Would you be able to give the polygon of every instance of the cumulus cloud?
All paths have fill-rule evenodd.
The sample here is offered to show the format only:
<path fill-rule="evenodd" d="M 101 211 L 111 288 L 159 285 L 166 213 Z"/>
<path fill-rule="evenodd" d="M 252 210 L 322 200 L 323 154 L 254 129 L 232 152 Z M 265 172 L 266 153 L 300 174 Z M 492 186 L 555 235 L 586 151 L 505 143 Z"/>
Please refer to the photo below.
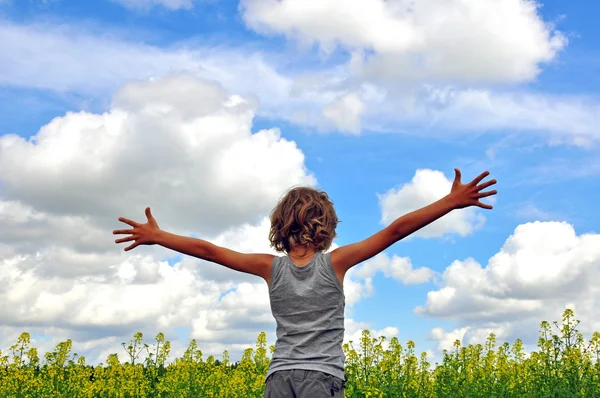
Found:
<path fill-rule="evenodd" d="M 344 343 L 352 342 L 354 349 L 360 352 L 360 344 L 361 336 L 364 330 L 368 330 L 373 338 L 385 337 L 387 341 L 382 345 L 386 350 L 389 342 L 392 337 L 398 337 L 399 329 L 395 327 L 388 327 L 378 330 L 371 328 L 369 324 L 364 322 L 358 322 L 348 317 L 345 321 L 345 332 Z"/>
<path fill-rule="evenodd" d="M 453 348 L 455 341 L 458 340 L 462 343 L 465 333 L 469 330 L 468 326 L 463 328 L 457 329 L 450 332 L 445 331 L 443 328 L 436 328 L 432 329 L 429 335 L 429 338 L 437 342 L 437 346 L 436 348 L 440 351 L 446 350 L 451 351 Z M 482 343 L 479 340 L 478 343 Z"/>
<path fill-rule="evenodd" d="M 436 272 L 426 267 L 415 268 L 409 258 L 394 255 L 390 257 L 386 253 L 381 253 L 364 263 L 350 269 L 346 274 L 344 281 L 344 289 L 346 301 L 347 314 L 351 316 L 355 304 L 366 298 L 372 297 L 375 291 L 375 287 L 373 280 L 376 274 L 381 273 L 384 277 L 393 279 L 405 285 L 423 284 L 428 282 L 437 276 Z"/>
<path fill-rule="evenodd" d="M 25 331 L 49 336 L 55 341 L 70 338 L 81 343 L 75 350 L 81 354 L 83 349 L 88 359 L 102 361 L 100 350 L 119 351 L 119 342 L 132 336 L 135 331 L 141 331 L 150 339 L 161 330 L 170 341 L 177 341 L 179 328 L 192 328 L 188 338 L 201 338 L 206 341 L 202 349 L 216 355 L 228 347 L 233 355 L 241 353 L 243 345 L 250 346 L 260 331 L 270 332 L 275 326 L 269 311 L 267 293 L 260 284 L 225 282 L 220 283 L 202 278 L 197 271 L 180 263 L 172 266 L 145 255 L 132 256 L 112 265 L 106 265 L 104 274 L 93 277 L 73 277 L 62 275 L 40 275 L 35 272 L 47 259 L 41 255 L 12 258 L 1 261 L 0 284 L 3 288 L 0 294 L 1 310 L 0 323 L 14 332 L 0 337 L 0 346 L 5 348 L 15 341 L 14 333 Z M 89 342 L 97 342 L 95 347 L 85 347 Z M 248 300 L 248 290 L 253 291 L 252 300 Z M 266 296 L 266 308 L 256 305 L 265 301 Z M 186 345 L 188 341 L 178 341 L 179 345 Z M 227 330 L 227 334 L 220 333 L 222 328 Z"/>
<path fill-rule="evenodd" d="M 394 254 L 391 258 L 386 253 L 381 253 L 357 268 L 355 275 L 370 282 L 374 275 L 380 272 L 387 278 L 391 278 L 399 281 L 405 285 L 420 284 L 426 283 L 435 276 L 435 272 L 427 267 L 414 268 L 410 258 L 406 257 L 400 257 Z"/>
<path fill-rule="evenodd" d="M 344 290 L 346 305 L 347 308 L 351 309 L 358 302 L 364 298 L 372 296 L 374 289 L 371 279 L 363 279 L 356 275 L 357 271 L 356 267 L 349 270 L 346 274 L 344 281 Z"/>
<path fill-rule="evenodd" d="M 284 140 L 277 129 L 251 131 L 256 102 L 227 92 L 219 85 L 186 74 L 128 84 L 116 93 L 110 110 L 104 113 L 74 112 L 54 119 L 28 140 L 15 135 L 0 136 L 1 201 L 0 206 L 0 321 L 7 331 L 0 341 L 2 348 L 11 344 L 17 329 L 58 338 L 98 342 L 87 354 L 95 358 L 101 353 L 118 351 L 118 341 L 129 337 L 139 329 L 148 336 L 163 330 L 172 339 L 179 329 L 189 328 L 190 338 L 214 336 L 212 345 L 202 348 L 208 351 L 228 347 L 237 350 L 252 344 L 259 331 L 274 329 L 264 282 L 257 277 L 236 273 L 196 259 L 186 257 L 173 266 L 162 260 L 171 253 L 159 247 L 143 246 L 125 254 L 110 232 L 120 225 L 116 219 L 120 215 L 143 221 L 143 207 L 150 204 L 161 227 L 174 232 L 197 235 L 220 245 L 244 251 L 269 251 L 267 214 L 290 185 L 313 185 L 317 182 L 304 166 L 304 155 L 293 142 Z M 220 327 L 229 330 L 229 336 L 222 335 Z"/>
<path fill-rule="evenodd" d="M 85 277 L 73 279 L 63 275 L 39 275 L 35 273 L 36 268 L 42 266 L 46 259 L 44 255 L 24 256 L 3 260 L 3 271 L 0 279 L 7 289 L 3 289 L 3 301 L 2 323 L 43 326 L 117 326 L 156 322 L 161 323 L 161 316 L 168 316 L 178 301 L 181 305 L 179 311 L 183 317 L 191 304 L 199 305 L 198 299 L 206 304 L 219 295 L 220 287 L 207 281 L 195 281 L 189 270 L 169 266 L 166 262 L 158 263 L 152 258 L 135 256 L 113 265 L 107 264 L 103 280 L 98 282 Z M 181 322 L 185 318 L 171 319 L 172 322 Z"/>
<path fill-rule="evenodd" d="M 316 185 L 316 179 L 305 169 L 303 153 L 293 143 L 282 138 L 277 130 L 250 131 L 257 105 L 250 99 L 228 94 L 220 85 L 184 74 L 128 84 L 114 94 L 111 109 L 103 114 L 76 111 L 54 119 L 29 140 L 15 135 L 0 136 L 0 158 L 2 193 L 0 204 L 0 322 L 4 331 L 0 338 L 0 346 L 8 347 L 24 329 L 33 333 L 36 347 L 50 351 L 56 343 L 67 338 L 73 339 L 76 351 L 93 363 L 103 362 L 109 353 L 119 352 L 120 342 L 129 340 L 135 331 L 142 331 L 149 340 L 160 330 L 173 342 L 173 356 L 181 355 L 188 342 L 178 339 L 184 329 L 187 338 L 205 341 L 203 352 L 216 355 L 227 348 L 234 357 L 253 344 L 258 332 L 267 331 L 269 341 L 274 342 L 275 323 L 270 312 L 266 284 L 259 278 L 186 256 L 173 265 L 161 260 L 172 253 L 158 247 L 143 246 L 125 254 L 110 231 L 119 225 L 115 218 L 120 215 L 143 221 L 143 206 L 150 205 L 161 227 L 175 232 L 195 235 L 237 251 L 274 253 L 268 242 L 268 212 L 288 187 L 299 184 Z M 348 310 L 364 296 L 364 285 L 349 278 L 346 282 Z"/>
<path fill-rule="evenodd" d="M 192 330 L 191 335 L 200 340 L 208 342 L 237 343 L 245 341 L 252 342 L 260 332 L 265 331 L 272 336 L 275 329 L 275 323 L 270 310 L 268 290 L 266 283 L 259 284 L 241 283 L 233 290 L 222 296 L 218 304 L 210 308 L 203 309 L 192 319 Z"/>
<path fill-rule="evenodd" d="M 106 231 L 95 226 L 88 225 L 85 216 L 62 216 L 43 212 L 15 200 L 11 201 L 0 200 L 0 247 L 4 245 L 8 246 L 22 254 L 33 254 L 42 246 L 60 245 L 62 247 L 67 247 L 82 252 L 101 252 L 114 249 L 106 243 L 112 243 L 111 237 L 106 237 Z"/>
<path fill-rule="evenodd" d="M 528 82 L 536 78 L 544 65 L 554 61 L 567 42 L 566 37 L 538 13 L 539 3 L 530 0 L 465 2 L 461 0 L 389 1 L 379 0 L 370 2 L 333 0 L 310 2 L 299 0 L 242 0 L 241 7 L 247 26 L 265 35 L 280 34 L 306 45 L 318 43 L 327 53 L 339 48 L 350 53 L 348 63 L 336 67 L 337 73 L 311 91 L 316 98 L 320 92 L 346 90 L 324 106 L 325 117 L 339 130 L 357 133 L 363 130 L 393 132 L 408 126 L 426 130 L 433 135 L 439 130 L 456 134 L 489 131 L 504 133 L 507 129 L 543 133 L 551 145 L 592 146 L 600 137 L 597 129 L 600 107 L 596 98 L 574 95 L 555 95 L 514 89 L 514 83 Z M 314 114 L 296 111 L 297 121 L 325 127 Z M 503 82 L 510 85 L 506 92 L 498 88 Z M 318 71 L 314 79 L 318 80 L 325 73 Z M 351 99 L 357 106 L 349 107 Z"/>
<path fill-rule="evenodd" d="M 432 0 L 414 1 L 396 0 L 392 1 L 328 0 L 309 2 L 301 0 L 241 0 L 244 19 L 248 27 L 265 34 L 282 34 L 307 44 L 318 43 L 327 53 L 339 46 L 354 52 L 354 65 L 359 73 L 374 78 L 428 78 L 436 80 L 455 80 L 475 82 L 518 82 L 533 79 L 540 71 L 540 64 L 550 62 L 566 44 L 566 37 L 539 16 L 537 3 L 529 0 L 498 1 L 486 0 L 476 2 Z"/>
<path fill-rule="evenodd" d="M 16 200 L 39 211 L 63 215 L 94 217 L 100 225 L 106 226 L 119 214 L 135 219 L 145 205 L 152 205 L 159 223 L 199 233 L 216 235 L 228 226 L 261 220 L 255 215 L 268 212 L 285 189 L 294 184 L 315 184 L 315 179 L 304 167 L 304 156 L 294 143 L 281 138 L 279 131 L 274 129 L 252 133 L 250 129 L 256 105 L 237 96 L 230 96 L 217 84 L 182 75 L 141 83 L 132 83 L 116 94 L 111 111 L 101 115 L 84 112 L 71 113 L 53 120 L 28 141 L 16 135 L 6 135 L 0 138 L 0 167 L 4 172 L 2 178 L 4 196 L 9 200 Z"/>
<path fill-rule="evenodd" d="M 393 188 L 384 194 L 378 195 L 382 215 L 381 222 L 386 225 L 391 224 L 396 218 L 430 204 L 444 197 L 451 191 L 452 181 L 446 178 L 442 172 L 428 169 L 419 169 L 415 174 L 410 183 L 405 184 L 397 188 Z M 435 221 L 414 234 L 416 236 L 427 237 L 439 237 L 449 234 L 457 234 L 462 237 L 468 235 L 484 224 L 485 218 L 479 211 L 473 208 L 467 208 L 454 211 Z"/>
<path fill-rule="evenodd" d="M 518 226 L 497 254 L 492 256 L 485 267 L 473 259 L 456 260 L 444 271 L 440 288 L 428 293 L 426 303 L 414 309 L 419 315 L 455 320 L 460 328 L 449 334 L 436 329 L 432 336 L 441 342 L 462 334 L 473 340 L 493 332 L 510 340 L 518 337 L 534 344 L 539 323 L 543 320 L 553 321 L 561 319 L 562 312 L 566 307 L 574 309 L 582 320 L 581 331 L 588 332 L 600 329 L 600 313 L 596 303 L 600 295 L 600 235 L 593 233 L 578 235 L 572 226 L 564 222 L 538 222 Z"/>

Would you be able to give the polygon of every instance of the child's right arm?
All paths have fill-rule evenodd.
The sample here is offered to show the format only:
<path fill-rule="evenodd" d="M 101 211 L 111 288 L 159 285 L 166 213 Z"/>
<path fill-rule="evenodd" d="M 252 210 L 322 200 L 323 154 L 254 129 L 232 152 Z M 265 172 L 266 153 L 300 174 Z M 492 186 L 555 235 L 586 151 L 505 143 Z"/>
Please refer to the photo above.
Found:
<path fill-rule="evenodd" d="M 150 208 L 146 208 L 147 223 L 141 224 L 122 217 L 118 220 L 133 227 L 132 229 L 116 230 L 112 234 L 128 234 L 129 236 L 118 239 L 114 242 L 119 243 L 134 241 L 123 250 L 128 251 L 140 245 L 146 245 L 157 244 L 177 252 L 222 265 L 234 270 L 255 275 L 264 278 L 268 285 L 270 280 L 271 262 L 275 256 L 271 254 L 242 253 L 218 246 L 204 240 L 177 235 L 161 230 L 151 213 Z"/>

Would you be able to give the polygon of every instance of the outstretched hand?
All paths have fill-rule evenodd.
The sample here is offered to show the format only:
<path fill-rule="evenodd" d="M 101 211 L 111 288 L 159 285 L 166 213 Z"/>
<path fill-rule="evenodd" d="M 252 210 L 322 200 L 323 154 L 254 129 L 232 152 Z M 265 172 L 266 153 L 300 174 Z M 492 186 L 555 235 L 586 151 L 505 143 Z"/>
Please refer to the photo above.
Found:
<path fill-rule="evenodd" d="M 492 209 L 492 206 L 481 202 L 480 199 L 486 197 L 497 194 L 496 190 L 481 192 L 483 190 L 496 183 L 495 179 L 478 185 L 482 180 L 490 174 L 488 171 L 481 174 L 469 183 L 465 184 L 461 183 L 461 173 L 459 169 L 455 168 L 455 177 L 450 195 L 457 209 L 473 206 L 477 206 L 486 209 Z"/>
<path fill-rule="evenodd" d="M 147 223 L 141 224 L 123 217 L 119 217 L 118 220 L 133 227 L 132 229 L 113 230 L 113 234 L 125 234 L 130 235 L 116 240 L 115 243 L 122 243 L 131 241 L 135 241 L 123 250 L 128 251 L 140 245 L 150 245 L 155 244 L 156 236 L 160 229 L 156 221 L 152 215 L 149 207 L 146 207 L 145 212 L 147 219 Z"/>

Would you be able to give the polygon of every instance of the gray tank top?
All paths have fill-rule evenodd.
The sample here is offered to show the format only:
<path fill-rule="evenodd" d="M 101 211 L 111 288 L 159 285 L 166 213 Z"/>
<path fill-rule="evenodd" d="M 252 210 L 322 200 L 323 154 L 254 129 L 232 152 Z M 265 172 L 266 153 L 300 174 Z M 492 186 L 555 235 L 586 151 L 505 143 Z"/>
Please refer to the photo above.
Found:
<path fill-rule="evenodd" d="M 279 370 L 301 369 L 322 371 L 344 380 L 344 371 L 345 355 L 342 349 L 344 334 L 344 318 L 345 298 L 343 289 L 333 269 L 329 253 L 317 252 L 308 264 L 301 267 L 294 264 L 288 256 L 276 257 L 272 263 L 269 291 L 271 310 L 277 324 L 276 332 L 277 338 L 275 349 L 266 377 Z"/>

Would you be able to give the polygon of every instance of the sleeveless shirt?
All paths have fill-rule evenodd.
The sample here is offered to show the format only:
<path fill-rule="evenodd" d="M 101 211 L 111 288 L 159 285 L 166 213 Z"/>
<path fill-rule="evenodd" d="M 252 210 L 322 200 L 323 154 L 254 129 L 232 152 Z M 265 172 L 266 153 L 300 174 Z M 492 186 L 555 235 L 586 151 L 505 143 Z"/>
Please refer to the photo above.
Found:
<path fill-rule="evenodd" d="M 344 333 L 344 320 L 345 298 L 342 285 L 339 281 L 332 266 L 329 253 L 317 252 L 306 266 L 296 266 L 288 256 L 275 257 L 272 263 L 269 291 L 271 311 L 277 323 L 276 331 L 277 339 L 274 351 L 266 377 L 279 370 L 299 369 L 320 371 L 344 379 L 344 369 L 345 355 L 342 348 Z"/>

